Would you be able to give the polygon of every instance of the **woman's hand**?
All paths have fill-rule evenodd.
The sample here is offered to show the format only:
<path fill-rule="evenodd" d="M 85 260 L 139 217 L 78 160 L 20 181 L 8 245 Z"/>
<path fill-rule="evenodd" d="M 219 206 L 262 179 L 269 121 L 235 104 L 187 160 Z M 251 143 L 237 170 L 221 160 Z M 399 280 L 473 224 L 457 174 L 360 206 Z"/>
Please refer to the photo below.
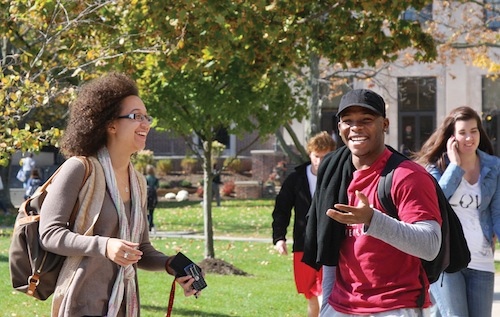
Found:
<path fill-rule="evenodd" d="M 106 255 L 109 259 L 118 264 L 122 266 L 125 266 L 137 263 L 141 259 L 142 255 L 142 251 L 138 250 L 139 244 L 131 242 L 124 240 L 113 238 L 109 238 L 106 247 Z"/>
<path fill-rule="evenodd" d="M 187 297 L 192 295 L 196 295 L 194 296 L 197 297 L 201 294 L 201 291 L 198 291 L 193 288 L 192 285 L 195 280 L 192 276 L 188 275 L 186 276 L 182 276 L 175 279 L 179 285 L 183 288 L 184 292 L 184 295 Z"/>
<path fill-rule="evenodd" d="M 455 164 L 459 166 L 461 162 L 458 150 L 459 145 L 458 142 L 454 136 L 452 136 L 448 139 L 447 144 L 447 154 L 450 161 L 450 162 Z"/>

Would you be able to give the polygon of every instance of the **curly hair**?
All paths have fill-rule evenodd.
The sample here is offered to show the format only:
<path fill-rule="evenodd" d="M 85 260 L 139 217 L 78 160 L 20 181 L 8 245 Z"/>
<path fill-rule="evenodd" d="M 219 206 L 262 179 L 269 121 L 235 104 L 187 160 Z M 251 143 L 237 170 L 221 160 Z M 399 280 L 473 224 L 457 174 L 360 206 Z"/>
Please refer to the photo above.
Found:
<path fill-rule="evenodd" d="M 308 141 L 307 146 L 307 150 L 308 154 L 309 154 L 315 151 L 318 152 L 328 151 L 332 151 L 336 149 L 336 143 L 328 132 L 324 131 L 322 131 L 315 135 Z"/>
<path fill-rule="evenodd" d="M 107 140 L 107 128 L 110 122 L 116 118 L 119 114 L 122 101 L 129 96 L 138 96 L 138 89 L 136 83 L 129 77 L 120 73 L 112 72 L 100 77 L 92 80 L 82 86 L 78 93 L 77 97 L 70 107 L 69 121 L 61 141 L 61 152 L 66 158 L 72 156 L 80 155 L 87 156 L 92 156 L 96 154 L 98 150 L 106 144 Z"/>
<path fill-rule="evenodd" d="M 417 162 L 424 166 L 431 164 L 435 164 L 442 173 L 447 167 L 446 153 L 447 151 L 447 141 L 455 133 L 455 123 L 458 121 L 467 121 L 472 119 L 476 121 L 480 136 L 480 142 L 478 148 L 487 153 L 493 155 L 494 152 L 492 144 L 484 128 L 483 127 L 481 119 L 477 112 L 471 108 L 466 106 L 462 106 L 454 109 L 449 113 L 438 128 L 423 145 L 420 151 L 413 156 Z"/>

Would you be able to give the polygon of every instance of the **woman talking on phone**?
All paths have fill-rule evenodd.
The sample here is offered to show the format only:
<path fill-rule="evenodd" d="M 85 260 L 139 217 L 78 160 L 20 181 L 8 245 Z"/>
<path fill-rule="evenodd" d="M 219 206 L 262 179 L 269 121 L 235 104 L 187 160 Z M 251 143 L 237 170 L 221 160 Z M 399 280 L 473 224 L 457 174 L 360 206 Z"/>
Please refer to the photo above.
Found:
<path fill-rule="evenodd" d="M 430 173 L 436 178 L 461 222 L 471 255 L 471 261 L 467 268 L 455 273 L 443 272 L 439 280 L 431 285 L 431 293 L 442 317 L 453 316 L 491 316 L 493 299 L 495 270 L 494 263 L 494 237 L 500 235 L 500 158 L 493 155 L 493 147 L 484 129 L 479 115 L 472 108 L 464 106 L 453 109 L 439 127 L 430 137 L 416 156 L 418 162 L 425 166 Z"/>

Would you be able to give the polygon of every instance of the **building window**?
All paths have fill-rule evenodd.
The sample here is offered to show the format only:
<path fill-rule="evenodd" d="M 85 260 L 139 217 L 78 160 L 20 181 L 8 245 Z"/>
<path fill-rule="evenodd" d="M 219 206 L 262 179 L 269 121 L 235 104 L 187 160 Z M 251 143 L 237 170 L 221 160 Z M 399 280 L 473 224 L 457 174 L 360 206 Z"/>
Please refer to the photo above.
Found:
<path fill-rule="evenodd" d="M 226 128 L 220 128 L 219 130 L 218 128 L 216 135 L 215 140 L 226 146 L 226 149 L 230 147 L 230 137 Z"/>
<path fill-rule="evenodd" d="M 500 137 L 500 126 L 499 128 L 500 120 L 500 79 L 494 79 L 487 77 L 482 77 L 482 113 L 483 125 L 493 145 L 496 154 L 500 155 L 500 142 L 498 141 Z"/>
<path fill-rule="evenodd" d="M 411 7 L 407 9 L 407 10 L 403 12 L 401 17 L 403 20 L 412 21 L 418 21 L 421 23 L 432 20 L 432 3 L 427 5 L 420 11 L 417 11 L 417 10 Z"/>
<path fill-rule="evenodd" d="M 399 150 L 408 154 L 411 151 L 418 151 L 435 129 L 436 123 L 436 77 L 404 77 L 398 79 L 398 121 L 399 125 L 398 138 Z"/>
<path fill-rule="evenodd" d="M 227 128 L 219 128 L 216 133 L 214 141 L 217 141 L 224 145 L 225 145 L 225 149 L 221 155 L 224 156 L 234 156 L 236 147 L 236 136 L 228 133 Z M 193 144 L 197 144 L 200 154 L 203 148 L 203 143 L 201 139 L 197 136 L 193 134 Z"/>
<path fill-rule="evenodd" d="M 486 27 L 487 27 L 492 30 L 496 30 L 500 29 L 500 0 L 484 0 L 485 9 L 484 11 L 485 23 Z"/>

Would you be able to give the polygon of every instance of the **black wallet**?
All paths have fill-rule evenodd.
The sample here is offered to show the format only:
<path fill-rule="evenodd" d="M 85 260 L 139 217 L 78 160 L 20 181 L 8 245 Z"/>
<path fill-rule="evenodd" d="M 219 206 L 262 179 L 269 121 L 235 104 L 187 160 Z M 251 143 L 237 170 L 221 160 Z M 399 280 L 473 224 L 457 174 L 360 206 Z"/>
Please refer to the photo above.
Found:
<path fill-rule="evenodd" d="M 174 257 L 170 263 L 170 267 L 176 271 L 176 277 L 191 275 L 195 280 L 192 285 L 195 290 L 200 291 L 207 286 L 206 282 L 203 277 L 201 268 L 193 262 L 181 252 L 178 252 Z"/>

